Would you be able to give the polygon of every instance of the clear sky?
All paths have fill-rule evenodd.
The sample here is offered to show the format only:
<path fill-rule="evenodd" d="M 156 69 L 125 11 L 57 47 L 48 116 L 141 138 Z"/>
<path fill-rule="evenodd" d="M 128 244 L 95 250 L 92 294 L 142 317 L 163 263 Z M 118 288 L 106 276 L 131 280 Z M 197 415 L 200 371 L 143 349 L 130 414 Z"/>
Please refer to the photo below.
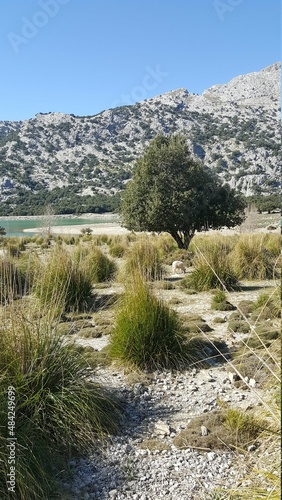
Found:
<path fill-rule="evenodd" d="M 78 115 L 92 115 L 109 108 L 132 103 L 181 87 L 187 88 L 189 92 L 200 93 L 214 84 L 225 83 L 237 75 L 260 70 L 281 59 L 281 0 L 275 0 L 2 0 L 0 6 L 0 48 L 1 66 L 0 93 L 1 97 L 0 120 L 21 120 L 33 117 L 38 112 L 58 111 Z"/>

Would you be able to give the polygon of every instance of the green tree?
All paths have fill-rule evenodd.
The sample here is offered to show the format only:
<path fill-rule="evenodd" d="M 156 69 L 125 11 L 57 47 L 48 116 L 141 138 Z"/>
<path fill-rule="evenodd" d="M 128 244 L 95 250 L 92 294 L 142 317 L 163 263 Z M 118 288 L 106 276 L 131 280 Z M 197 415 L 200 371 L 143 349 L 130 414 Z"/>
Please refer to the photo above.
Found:
<path fill-rule="evenodd" d="M 128 182 L 121 201 L 121 212 L 124 226 L 131 230 L 140 231 L 169 232 L 180 248 L 187 249 L 196 231 L 212 229 L 217 229 L 223 226 L 232 227 L 242 223 L 245 218 L 244 214 L 245 202 L 240 194 L 231 189 L 229 185 L 222 185 L 220 179 L 200 163 L 192 159 L 184 136 L 178 135 L 166 136 L 160 135 L 154 139 L 146 150 L 143 157 L 137 161 L 132 180 Z"/>
<path fill-rule="evenodd" d="M 0 226 L 0 236 L 7 234 L 6 233 L 5 228 Z"/>

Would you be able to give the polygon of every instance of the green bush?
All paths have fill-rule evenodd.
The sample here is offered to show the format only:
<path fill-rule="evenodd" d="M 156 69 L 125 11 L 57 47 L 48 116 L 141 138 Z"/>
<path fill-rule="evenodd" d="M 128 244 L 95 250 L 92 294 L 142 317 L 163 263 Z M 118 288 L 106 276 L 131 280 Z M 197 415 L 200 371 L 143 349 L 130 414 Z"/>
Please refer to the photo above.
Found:
<path fill-rule="evenodd" d="M 77 348 L 63 337 L 56 334 L 56 328 L 42 319 L 38 322 L 32 322 L 30 318 L 21 316 L 11 308 L 10 314 L 5 323 L 1 323 L 0 347 L 1 353 L 0 370 L 0 497 L 4 500 L 12 498 L 7 491 L 8 456 L 7 447 L 9 443 L 7 432 L 7 388 L 13 387 L 12 395 L 16 403 L 16 456 L 17 460 L 16 485 L 16 493 L 14 497 L 23 500 L 33 500 L 51 498 L 57 498 L 55 479 L 60 478 L 59 471 L 66 469 L 67 461 L 71 454 L 84 453 L 93 449 L 98 437 L 102 437 L 104 432 L 108 433 L 117 431 L 120 406 L 114 398 L 94 381 L 88 379 L 88 364 Z"/>
<path fill-rule="evenodd" d="M 141 274 L 146 280 L 154 280 L 162 278 L 162 267 L 160 261 L 158 250 L 155 245 L 150 242 L 148 238 L 142 238 L 142 239 L 133 244 L 128 256 L 125 267 L 125 271 L 127 275 L 131 276 L 137 272 Z"/>
<path fill-rule="evenodd" d="M 128 284 L 123 298 L 117 311 L 116 324 L 111 335 L 110 346 L 110 354 L 111 358 L 120 360 L 122 362 L 143 370 L 148 369 L 150 370 L 168 368 L 177 368 L 189 361 L 189 352 L 185 343 L 185 339 L 180 322 L 175 312 L 171 310 L 155 297 L 144 283 L 141 277 L 136 275 L 133 283 Z"/>

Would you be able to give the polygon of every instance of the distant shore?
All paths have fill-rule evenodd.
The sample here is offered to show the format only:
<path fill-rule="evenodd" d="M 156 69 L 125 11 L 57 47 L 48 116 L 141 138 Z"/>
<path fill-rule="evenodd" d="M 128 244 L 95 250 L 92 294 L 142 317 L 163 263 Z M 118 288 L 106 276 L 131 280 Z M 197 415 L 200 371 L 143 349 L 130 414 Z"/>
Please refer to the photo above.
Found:
<path fill-rule="evenodd" d="M 99 234 L 118 235 L 127 234 L 131 232 L 117 223 L 106 223 L 104 224 L 91 224 L 60 226 L 51 226 L 50 231 L 53 234 L 76 235 L 81 234 L 81 230 L 85 228 L 89 228 L 92 230 L 91 234 L 95 235 Z M 30 228 L 28 229 L 23 229 L 23 232 L 34 233 L 39 233 L 44 231 L 44 228 Z"/>
<path fill-rule="evenodd" d="M 116 217 L 118 220 L 118 214 L 110 212 L 99 214 L 88 213 L 76 215 L 77 214 L 71 214 L 49 215 L 45 215 L 23 216 L 0 216 L 0 220 L 35 220 L 40 219 L 44 220 L 61 219 L 92 219 L 111 218 Z"/>

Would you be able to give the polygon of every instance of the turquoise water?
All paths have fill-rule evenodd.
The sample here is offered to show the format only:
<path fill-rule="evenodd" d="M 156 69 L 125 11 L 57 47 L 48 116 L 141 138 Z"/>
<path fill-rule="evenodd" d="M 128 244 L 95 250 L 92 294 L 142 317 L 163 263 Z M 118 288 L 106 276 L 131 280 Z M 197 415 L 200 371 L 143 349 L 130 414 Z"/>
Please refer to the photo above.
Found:
<path fill-rule="evenodd" d="M 23 229 L 36 228 L 43 228 L 47 226 L 47 222 L 42 219 L 28 219 L 24 220 L 20 219 L 15 220 L 3 219 L 0 222 L 0 226 L 5 228 L 6 233 L 5 237 L 14 237 L 33 236 L 37 233 L 29 232 L 23 232 Z M 117 222 L 118 218 L 116 215 L 111 216 L 95 218 L 93 215 L 93 219 L 87 218 L 88 219 L 78 218 L 57 218 L 52 222 L 52 226 L 63 226 L 85 224 L 99 224 L 112 223 Z"/>

